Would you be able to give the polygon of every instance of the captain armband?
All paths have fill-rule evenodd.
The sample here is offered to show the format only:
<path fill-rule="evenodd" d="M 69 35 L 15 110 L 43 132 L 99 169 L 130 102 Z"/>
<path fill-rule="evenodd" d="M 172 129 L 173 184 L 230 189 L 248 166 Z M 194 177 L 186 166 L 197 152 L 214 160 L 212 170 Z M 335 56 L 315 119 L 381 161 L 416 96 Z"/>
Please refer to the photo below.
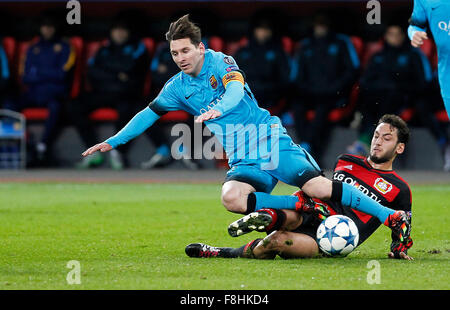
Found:
<path fill-rule="evenodd" d="M 228 83 L 234 81 L 238 81 L 245 85 L 245 82 L 244 77 L 242 73 L 238 71 L 233 71 L 224 75 L 222 79 L 222 82 L 225 88 L 226 88 Z"/>

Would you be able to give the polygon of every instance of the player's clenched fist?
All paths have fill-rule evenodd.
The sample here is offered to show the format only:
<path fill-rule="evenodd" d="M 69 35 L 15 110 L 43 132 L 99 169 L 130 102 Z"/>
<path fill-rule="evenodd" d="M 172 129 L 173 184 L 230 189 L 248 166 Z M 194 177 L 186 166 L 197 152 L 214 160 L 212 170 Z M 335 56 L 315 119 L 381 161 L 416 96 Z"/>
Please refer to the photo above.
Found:
<path fill-rule="evenodd" d="M 113 147 L 109 144 L 105 142 L 102 142 L 91 147 L 82 153 L 82 157 L 83 155 L 84 157 L 92 154 L 98 151 L 105 152 L 110 151 L 112 148 Z"/>
<path fill-rule="evenodd" d="M 424 43 L 425 42 L 423 41 L 428 39 L 427 33 L 422 31 L 418 31 L 416 32 L 415 32 L 413 37 L 411 41 L 411 45 L 414 47 L 419 47 Z"/>

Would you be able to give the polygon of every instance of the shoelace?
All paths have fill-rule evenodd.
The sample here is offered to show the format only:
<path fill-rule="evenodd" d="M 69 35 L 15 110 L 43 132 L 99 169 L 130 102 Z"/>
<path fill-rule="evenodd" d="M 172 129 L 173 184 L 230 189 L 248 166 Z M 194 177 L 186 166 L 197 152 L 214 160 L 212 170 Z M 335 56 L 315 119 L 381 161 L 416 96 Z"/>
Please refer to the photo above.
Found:
<path fill-rule="evenodd" d="M 215 248 L 207 247 L 209 246 L 204 246 L 200 251 L 199 255 L 202 257 L 218 256 L 219 250 Z"/>

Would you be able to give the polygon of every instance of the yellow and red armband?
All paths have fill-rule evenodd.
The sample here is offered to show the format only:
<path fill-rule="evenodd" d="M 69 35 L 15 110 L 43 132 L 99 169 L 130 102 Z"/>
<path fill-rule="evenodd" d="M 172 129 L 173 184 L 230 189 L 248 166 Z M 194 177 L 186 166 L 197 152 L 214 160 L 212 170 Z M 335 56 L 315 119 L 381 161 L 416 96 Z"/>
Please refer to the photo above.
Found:
<path fill-rule="evenodd" d="M 244 78 L 244 77 L 241 72 L 237 71 L 233 71 L 226 74 L 222 77 L 222 82 L 225 88 L 226 88 L 228 83 L 232 81 L 238 81 L 245 85 Z"/>

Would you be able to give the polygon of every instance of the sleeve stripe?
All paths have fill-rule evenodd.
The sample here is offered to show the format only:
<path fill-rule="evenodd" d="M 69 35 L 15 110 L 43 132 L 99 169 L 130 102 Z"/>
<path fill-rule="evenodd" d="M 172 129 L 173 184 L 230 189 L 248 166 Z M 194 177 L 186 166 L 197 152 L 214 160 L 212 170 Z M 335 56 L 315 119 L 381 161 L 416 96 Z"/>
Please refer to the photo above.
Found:
<path fill-rule="evenodd" d="M 339 35 L 338 37 L 345 42 L 346 45 L 354 68 L 358 68 L 360 65 L 359 57 L 358 56 L 355 48 L 353 44 L 349 38 L 347 36 L 343 35 Z"/>
<path fill-rule="evenodd" d="M 64 72 L 65 71 L 68 71 L 74 66 L 76 58 L 76 54 L 74 49 L 73 49 L 71 45 L 70 49 L 70 53 L 67 61 L 63 67 Z"/>
<path fill-rule="evenodd" d="M 6 54 L 3 48 L 1 46 L 0 48 L 0 55 L 2 66 L 1 64 L 2 70 L 2 76 L 4 79 L 8 79 L 10 74 L 9 71 L 8 62 Z"/>
<path fill-rule="evenodd" d="M 222 82 L 225 88 L 226 88 L 227 84 L 232 81 L 238 81 L 245 85 L 244 78 L 243 76 L 240 72 L 234 71 L 224 75 L 222 79 Z"/>

